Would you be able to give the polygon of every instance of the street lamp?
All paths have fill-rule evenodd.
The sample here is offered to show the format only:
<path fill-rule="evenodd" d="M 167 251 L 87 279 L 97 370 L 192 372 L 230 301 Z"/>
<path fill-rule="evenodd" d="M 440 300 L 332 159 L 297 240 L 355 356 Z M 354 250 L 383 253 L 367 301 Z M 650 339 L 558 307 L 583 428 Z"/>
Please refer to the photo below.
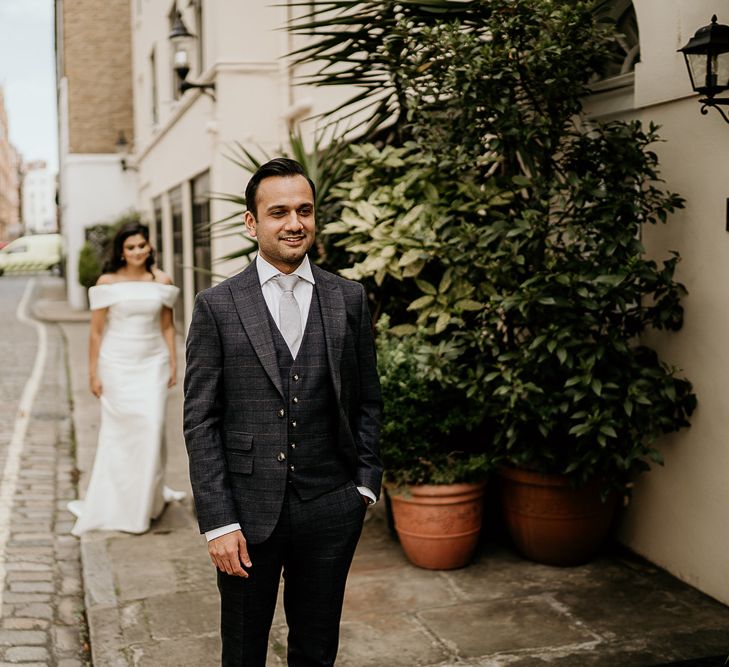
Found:
<path fill-rule="evenodd" d="M 123 131 L 119 131 L 115 145 L 116 153 L 119 154 L 121 167 L 124 172 L 128 170 L 137 171 L 139 168 L 128 163 L 128 152 L 129 144 Z"/>
<path fill-rule="evenodd" d="M 215 100 L 215 95 L 207 90 L 215 90 L 215 83 L 194 83 L 186 80 L 190 70 L 190 63 L 194 49 L 194 42 L 195 36 L 190 33 L 185 25 L 179 10 L 175 9 L 175 14 L 171 30 L 169 35 L 169 39 L 174 48 L 173 65 L 179 80 L 178 88 L 181 94 L 190 89 L 200 89 Z"/>
<path fill-rule="evenodd" d="M 713 107 L 717 109 L 725 121 L 729 124 L 729 118 L 721 107 L 729 105 L 729 97 L 715 97 L 729 89 L 729 26 L 717 23 L 717 16 L 714 14 L 710 24 L 699 29 L 684 47 L 678 50 L 684 54 L 693 90 L 703 96 L 699 100 L 702 115 L 706 115 L 708 111 L 707 107 Z"/>

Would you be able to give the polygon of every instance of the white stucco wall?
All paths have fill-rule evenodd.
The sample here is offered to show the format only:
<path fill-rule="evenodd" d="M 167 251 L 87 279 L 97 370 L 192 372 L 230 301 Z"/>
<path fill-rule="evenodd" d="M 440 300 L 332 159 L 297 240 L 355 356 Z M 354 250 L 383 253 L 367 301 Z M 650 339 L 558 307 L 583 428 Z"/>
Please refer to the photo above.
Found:
<path fill-rule="evenodd" d="M 95 154 L 91 155 L 72 154 L 61 157 L 61 179 L 63 232 L 66 240 L 67 264 L 67 299 L 74 309 L 86 308 L 86 291 L 78 282 L 78 256 L 85 239 L 84 231 L 87 226 L 111 221 L 134 207 L 136 191 L 134 175 L 132 171 L 122 172 L 118 155 Z"/>
<path fill-rule="evenodd" d="M 690 292 L 684 300 L 685 324 L 679 333 L 655 333 L 645 337 L 645 342 L 658 350 L 664 360 L 680 367 L 693 384 L 700 403 L 690 428 L 662 439 L 660 445 L 666 463 L 639 478 L 633 500 L 620 526 L 619 536 L 629 547 L 698 588 L 729 604 L 729 569 L 726 564 L 729 542 L 726 517 L 729 506 L 729 484 L 725 483 L 729 464 L 729 412 L 727 408 L 729 356 L 729 309 L 726 286 L 729 282 L 729 233 L 725 230 L 729 165 L 729 128 L 715 111 L 702 117 L 696 95 L 692 95 L 683 57 L 675 52 L 717 11 L 720 22 L 729 23 L 729 10 L 706 0 L 634 0 L 641 31 L 641 62 L 636 69 L 635 100 L 638 110 L 631 116 L 661 124 L 660 136 L 666 141 L 655 146 L 666 188 L 686 197 L 686 208 L 671 218 L 668 225 L 644 229 L 644 241 L 649 254 L 659 260 L 667 257 L 670 250 L 678 250 L 683 258 L 676 276 Z"/>

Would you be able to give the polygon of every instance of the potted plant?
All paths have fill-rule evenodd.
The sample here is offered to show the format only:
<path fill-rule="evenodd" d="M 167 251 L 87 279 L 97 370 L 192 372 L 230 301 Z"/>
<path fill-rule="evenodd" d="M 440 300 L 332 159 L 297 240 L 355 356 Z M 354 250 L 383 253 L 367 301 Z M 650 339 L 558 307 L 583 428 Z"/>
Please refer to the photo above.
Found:
<path fill-rule="evenodd" d="M 685 426 L 696 402 L 689 382 L 645 344 L 650 332 L 681 327 L 683 286 L 674 279 L 679 254 L 659 260 L 646 257 L 641 240 L 642 226 L 662 224 L 684 202 L 661 187 L 653 144 L 658 140 L 656 129 L 633 122 L 602 123 L 584 118 L 581 107 L 591 81 L 608 71 L 616 42 L 615 28 L 594 16 L 595 3 L 578 0 L 493 0 L 487 3 L 435 2 L 373 3 L 345 3 L 335 20 L 352 29 L 324 36 L 302 52 L 338 63 L 313 75 L 314 84 L 360 83 L 365 100 L 385 90 L 386 98 L 372 112 L 372 127 L 395 121 L 387 146 L 378 141 L 352 147 L 350 178 L 335 190 L 344 205 L 339 219 L 324 230 L 353 255 L 345 276 L 367 281 L 401 333 L 424 327 L 430 345 L 453 344 L 449 376 L 468 399 L 481 399 L 496 429 L 484 452 L 502 462 L 506 515 L 518 547 L 531 557 L 566 564 L 588 559 L 606 532 L 612 509 L 635 473 L 662 459 L 654 443 L 660 435 Z M 540 534 L 543 525 L 565 525 L 563 505 L 537 527 L 514 528 L 512 518 L 555 503 L 529 497 L 510 510 L 509 490 L 514 487 L 515 467 L 540 480 L 539 487 L 558 488 L 560 500 L 581 487 L 576 506 L 608 510 L 599 530 L 594 516 L 577 518 L 582 535 L 549 536 L 545 543 L 579 547 L 576 553 L 542 554 L 524 544 L 524 536 Z M 303 31 L 330 17 L 322 7 L 299 27 Z"/>
<path fill-rule="evenodd" d="M 520 551 L 535 560 L 562 565 L 581 563 L 591 557 L 609 529 L 614 504 L 628 494 L 628 485 L 636 473 L 663 461 L 655 443 L 659 436 L 686 426 L 696 403 L 690 384 L 643 342 L 649 330 L 675 330 L 681 326 L 683 286 L 673 278 L 680 257 L 675 253 L 660 263 L 646 256 L 639 234 L 643 225 L 662 223 L 683 201 L 659 189 L 657 156 L 649 147 L 657 138 L 653 126 L 646 132 L 637 124 L 609 124 L 592 133 L 583 132 L 563 135 L 560 154 L 552 162 L 557 179 L 535 174 L 524 189 L 529 208 L 513 206 L 508 220 L 497 221 L 494 230 L 500 244 L 491 254 L 492 293 L 483 311 L 481 344 L 489 363 L 482 378 L 495 424 L 495 453 L 501 460 L 502 493 L 506 522 Z"/>
<path fill-rule="evenodd" d="M 481 524 L 485 473 L 490 465 L 487 457 L 474 446 L 465 446 L 481 417 L 480 405 L 466 399 L 462 391 L 444 379 L 455 353 L 447 344 L 431 346 L 422 332 L 398 337 L 389 330 L 389 319 L 385 314 L 377 324 L 378 368 L 383 391 L 384 407 L 381 435 L 381 452 L 385 473 L 385 484 L 391 504 L 395 527 L 406 556 L 416 565 L 430 569 L 450 569 L 465 566 L 471 559 L 477 543 Z"/>

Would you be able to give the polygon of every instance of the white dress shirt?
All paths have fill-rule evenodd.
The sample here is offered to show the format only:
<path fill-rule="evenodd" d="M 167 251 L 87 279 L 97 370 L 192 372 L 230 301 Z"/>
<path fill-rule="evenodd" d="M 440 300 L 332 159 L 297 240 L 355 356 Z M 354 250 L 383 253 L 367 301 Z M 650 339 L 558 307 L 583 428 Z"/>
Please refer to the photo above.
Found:
<path fill-rule="evenodd" d="M 281 271 L 273 266 L 259 255 L 255 260 L 264 299 L 271 315 L 276 325 L 280 330 L 279 308 L 283 290 L 275 278 L 281 275 Z M 293 291 L 295 299 L 300 308 L 302 321 L 301 332 L 305 331 L 315 282 L 308 257 L 307 255 L 292 275 L 298 275 L 300 279 L 296 284 Z"/>
<path fill-rule="evenodd" d="M 282 272 L 258 255 L 255 260 L 263 296 L 269 311 L 277 327 L 280 327 L 279 316 L 279 306 L 283 290 L 275 279 Z M 293 273 L 300 277 L 294 288 L 294 297 L 300 307 L 302 322 L 302 331 L 305 331 L 315 282 L 308 257 L 306 255 L 302 262 Z M 241 529 L 240 524 L 234 523 L 205 532 L 207 542 L 228 533 Z M 374 493 L 368 487 L 358 487 L 359 492 L 371 500 L 373 505 L 376 500 Z"/>

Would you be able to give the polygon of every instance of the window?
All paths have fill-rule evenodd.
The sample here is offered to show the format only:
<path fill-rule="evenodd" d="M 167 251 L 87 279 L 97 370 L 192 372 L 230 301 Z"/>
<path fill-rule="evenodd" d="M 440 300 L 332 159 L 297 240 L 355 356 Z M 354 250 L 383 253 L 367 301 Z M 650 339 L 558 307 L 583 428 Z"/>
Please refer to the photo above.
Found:
<path fill-rule="evenodd" d="M 156 263 L 159 268 L 163 268 L 163 234 L 162 230 L 163 224 L 162 196 L 158 196 L 152 201 L 153 211 L 153 223 L 154 239 L 156 258 Z"/>
<path fill-rule="evenodd" d="M 193 245 L 195 293 L 207 288 L 212 284 L 210 271 L 212 267 L 211 256 L 211 247 L 209 179 L 209 171 L 207 171 L 191 180 L 192 213 L 193 237 Z"/>
<path fill-rule="evenodd" d="M 606 79 L 628 74 L 634 71 L 636 63 L 640 61 L 640 46 L 638 22 L 632 0 L 604 0 L 598 5 L 598 10 L 604 17 L 612 19 L 616 24 L 618 33 L 617 42 L 614 47 L 611 61 L 600 79 Z"/>
<path fill-rule="evenodd" d="M 176 322 L 181 331 L 184 326 L 184 315 L 182 306 L 184 299 L 182 296 L 184 292 L 183 249 L 183 221 L 182 198 L 182 188 L 179 186 L 168 192 L 172 224 L 173 278 L 173 283 L 180 288 L 180 298 L 178 298 L 178 304 L 175 310 L 175 316 Z"/>
<path fill-rule="evenodd" d="M 158 113 L 158 87 L 157 76 L 156 55 L 154 47 L 149 56 L 151 91 L 151 115 L 153 125 L 158 125 L 159 116 Z"/>
<path fill-rule="evenodd" d="M 190 6 L 194 7 L 195 21 L 195 29 L 197 41 L 197 71 L 199 76 L 204 70 L 204 35 L 203 12 L 203 0 L 190 0 Z"/>

